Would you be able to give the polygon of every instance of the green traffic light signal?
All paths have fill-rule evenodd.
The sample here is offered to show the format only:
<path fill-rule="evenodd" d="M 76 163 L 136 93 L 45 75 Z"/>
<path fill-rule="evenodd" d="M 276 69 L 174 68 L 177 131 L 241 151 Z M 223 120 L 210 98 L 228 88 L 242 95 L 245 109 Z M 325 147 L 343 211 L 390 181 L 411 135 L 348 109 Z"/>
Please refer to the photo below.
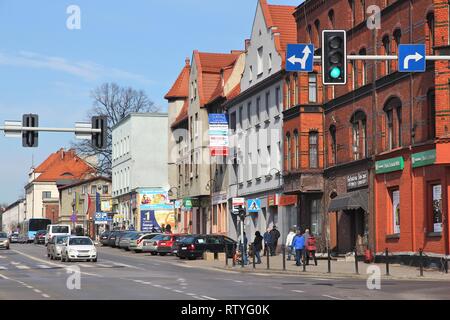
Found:
<path fill-rule="evenodd" d="M 340 68 L 338 67 L 333 67 L 330 72 L 330 76 L 334 79 L 338 79 L 341 75 L 341 73 L 342 73 Z"/>

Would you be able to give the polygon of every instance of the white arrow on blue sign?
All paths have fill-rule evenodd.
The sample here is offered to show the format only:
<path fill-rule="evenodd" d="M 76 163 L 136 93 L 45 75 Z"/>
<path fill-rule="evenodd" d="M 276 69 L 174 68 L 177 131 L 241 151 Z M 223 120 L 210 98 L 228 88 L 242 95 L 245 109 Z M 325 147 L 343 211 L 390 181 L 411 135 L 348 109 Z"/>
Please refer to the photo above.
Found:
<path fill-rule="evenodd" d="M 287 44 L 286 65 L 286 71 L 291 72 L 312 72 L 314 63 L 314 44 Z"/>
<path fill-rule="evenodd" d="M 399 46 L 398 60 L 399 72 L 425 72 L 426 68 L 426 48 L 425 44 L 404 44 Z"/>

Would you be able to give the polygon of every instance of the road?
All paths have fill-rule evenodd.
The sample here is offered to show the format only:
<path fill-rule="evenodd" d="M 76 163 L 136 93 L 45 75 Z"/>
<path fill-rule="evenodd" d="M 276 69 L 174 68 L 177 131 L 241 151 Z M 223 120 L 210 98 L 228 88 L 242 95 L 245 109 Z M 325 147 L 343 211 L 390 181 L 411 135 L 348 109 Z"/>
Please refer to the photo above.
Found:
<path fill-rule="evenodd" d="M 46 257 L 46 250 L 44 246 L 31 244 L 11 244 L 11 250 L 0 251 L 0 299 L 45 300 L 177 300 L 303 300 L 314 299 L 324 300 L 435 299 L 450 299 L 449 282 L 382 280 L 381 290 L 368 290 L 364 280 L 351 278 L 315 278 L 298 276 L 253 274 L 195 268 L 184 263 L 174 257 L 155 257 L 148 254 L 137 254 L 107 247 L 99 247 L 99 258 L 97 263 L 83 262 L 64 263 L 50 260 Z M 80 271 L 80 288 L 69 289 L 67 280 L 73 280 L 74 274 L 68 272 L 68 268 L 78 267 Z M 69 285 L 77 282 L 69 281 Z"/>

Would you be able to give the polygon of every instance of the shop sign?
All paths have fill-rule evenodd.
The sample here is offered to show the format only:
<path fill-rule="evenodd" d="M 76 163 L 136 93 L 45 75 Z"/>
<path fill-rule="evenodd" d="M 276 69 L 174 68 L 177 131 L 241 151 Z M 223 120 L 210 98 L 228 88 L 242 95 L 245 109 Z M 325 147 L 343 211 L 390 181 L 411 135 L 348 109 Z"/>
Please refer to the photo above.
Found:
<path fill-rule="evenodd" d="M 199 199 L 185 198 L 187 199 L 183 199 L 183 205 L 186 209 L 190 209 L 194 207 L 200 207 L 200 203 Z"/>
<path fill-rule="evenodd" d="M 418 153 L 412 155 L 412 167 L 415 168 L 431 165 L 433 165 L 436 161 L 436 151 L 435 149 L 433 150 L 429 150 L 424 152 Z"/>
<path fill-rule="evenodd" d="M 287 206 L 296 205 L 297 203 L 297 196 L 295 195 L 281 195 L 280 198 L 279 202 L 279 206 Z"/>
<path fill-rule="evenodd" d="M 273 195 L 268 195 L 267 202 L 268 200 L 268 206 L 278 206 L 279 202 L 279 195 L 277 194 L 271 194 Z"/>
<path fill-rule="evenodd" d="M 363 171 L 365 172 L 361 172 L 354 174 L 348 175 L 347 178 L 347 190 L 350 190 L 368 186 L 368 171 Z"/>
<path fill-rule="evenodd" d="M 403 157 L 398 157 L 390 159 L 375 162 L 376 163 L 376 174 L 390 173 L 391 172 L 400 171 L 404 169 L 404 161 Z"/>
<path fill-rule="evenodd" d="M 105 200 L 101 201 L 101 211 L 104 212 L 111 212 L 112 210 L 112 201 L 110 200 Z"/>

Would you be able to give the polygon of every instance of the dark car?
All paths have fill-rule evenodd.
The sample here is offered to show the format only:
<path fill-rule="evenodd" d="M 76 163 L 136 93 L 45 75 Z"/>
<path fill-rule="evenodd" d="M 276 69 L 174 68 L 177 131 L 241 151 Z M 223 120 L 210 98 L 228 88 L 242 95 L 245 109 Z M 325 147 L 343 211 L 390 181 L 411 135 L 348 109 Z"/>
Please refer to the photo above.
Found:
<path fill-rule="evenodd" d="M 11 243 L 16 243 L 18 242 L 19 234 L 15 232 L 16 233 L 12 233 L 9 237 L 10 244 Z"/>
<path fill-rule="evenodd" d="M 108 239 L 108 246 L 113 247 L 115 247 L 116 239 L 124 231 L 112 231 L 109 236 Z"/>
<path fill-rule="evenodd" d="M 174 255 L 178 256 L 178 245 L 185 239 L 192 236 L 193 235 L 187 234 L 183 235 L 177 235 L 174 240 L 172 246 L 171 253 Z"/>
<path fill-rule="evenodd" d="M 221 235 L 196 235 L 184 238 L 178 245 L 177 251 L 177 255 L 182 259 L 188 258 L 189 259 L 195 259 L 203 256 L 203 252 L 209 252 L 218 253 L 226 251 L 229 258 L 232 258 L 233 254 L 233 250 L 237 244 L 237 242 L 225 236 Z"/>
<path fill-rule="evenodd" d="M 35 244 L 45 244 L 45 237 L 47 233 L 47 231 L 45 230 L 41 230 L 37 231 L 35 236 L 34 243 Z"/>
<path fill-rule="evenodd" d="M 103 232 L 100 236 L 100 243 L 104 246 L 108 246 L 108 242 L 109 236 L 111 232 L 110 231 L 107 231 Z"/>

